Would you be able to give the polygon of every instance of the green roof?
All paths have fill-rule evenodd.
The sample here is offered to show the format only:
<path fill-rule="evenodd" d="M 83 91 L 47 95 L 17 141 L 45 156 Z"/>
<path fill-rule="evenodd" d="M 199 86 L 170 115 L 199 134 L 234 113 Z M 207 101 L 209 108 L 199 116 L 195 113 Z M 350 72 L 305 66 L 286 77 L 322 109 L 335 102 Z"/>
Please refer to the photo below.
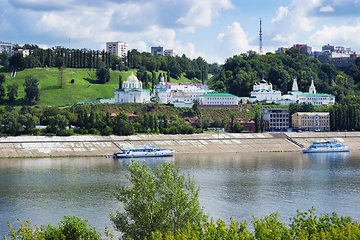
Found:
<path fill-rule="evenodd" d="M 302 96 L 311 97 L 334 97 L 333 95 L 324 93 L 315 93 L 317 94 L 311 93 L 302 93 L 301 97 Z"/>
<path fill-rule="evenodd" d="M 208 93 L 200 97 L 234 97 L 238 98 L 237 97 L 236 95 L 233 95 L 229 93 Z"/>

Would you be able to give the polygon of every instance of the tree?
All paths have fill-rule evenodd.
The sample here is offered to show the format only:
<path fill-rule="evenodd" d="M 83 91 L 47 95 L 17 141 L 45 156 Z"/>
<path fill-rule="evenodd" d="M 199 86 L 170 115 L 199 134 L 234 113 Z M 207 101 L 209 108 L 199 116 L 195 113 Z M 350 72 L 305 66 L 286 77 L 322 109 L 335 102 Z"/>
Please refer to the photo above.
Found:
<path fill-rule="evenodd" d="M 260 131 L 263 132 L 265 131 L 265 125 L 264 114 L 265 113 L 261 112 L 260 119 Z"/>
<path fill-rule="evenodd" d="M 0 74 L 0 101 L 1 99 L 2 101 L 5 96 L 5 89 L 3 85 L 4 81 L 5 83 L 6 78 L 4 74 Z"/>
<path fill-rule="evenodd" d="M 255 132 L 259 132 L 260 128 L 260 122 L 259 111 L 256 111 L 254 120 L 255 124 Z"/>
<path fill-rule="evenodd" d="M 25 90 L 25 99 L 31 104 L 33 100 L 37 101 L 40 100 L 40 92 L 38 87 L 39 83 L 39 81 L 37 77 L 34 77 L 30 75 L 25 77 L 25 84 L 24 82 Z"/>
<path fill-rule="evenodd" d="M 64 115 L 58 114 L 57 115 L 49 117 L 49 124 L 47 127 L 47 132 L 56 134 L 57 135 L 61 135 L 61 132 L 66 129 L 66 128 L 69 124 L 69 122 L 67 118 Z"/>
<path fill-rule="evenodd" d="M 10 102 L 16 101 L 15 100 L 18 95 L 18 86 L 19 88 L 18 84 L 14 83 L 12 84 L 7 86 L 7 96 Z"/>
<path fill-rule="evenodd" d="M 17 53 L 13 55 L 12 55 L 9 60 L 10 66 L 16 69 L 17 69 L 21 70 L 26 68 L 27 64 L 27 63 L 22 53 Z"/>
<path fill-rule="evenodd" d="M 99 83 L 104 84 L 110 80 L 110 73 L 108 68 L 106 67 L 104 62 L 100 61 L 98 63 L 97 72 L 96 70 L 96 75 L 98 79 Z"/>
<path fill-rule="evenodd" d="M 42 225 L 41 228 L 44 233 L 46 239 L 52 240 L 53 239 L 91 239 L 98 240 L 102 239 L 101 234 L 96 228 L 89 225 L 87 220 L 83 220 L 78 216 L 65 216 L 63 220 L 61 220 L 58 226 L 53 226 L 49 224 L 47 225 Z"/>
<path fill-rule="evenodd" d="M 24 126 L 25 130 L 24 128 L 25 133 L 29 134 L 33 134 L 33 133 L 35 129 L 36 125 L 38 122 L 39 121 L 37 117 L 30 114 L 31 113 L 26 113 L 25 115 L 21 115 L 20 119 L 20 123 Z"/>
<path fill-rule="evenodd" d="M 2 51 L 0 54 L 0 65 L 4 66 L 8 66 L 9 64 L 9 56 L 7 52 L 6 51 Z"/>
<path fill-rule="evenodd" d="M 132 183 L 132 187 L 120 186 L 116 188 L 115 195 L 118 200 L 123 203 L 125 212 L 117 211 L 116 215 L 111 214 L 110 217 L 116 229 L 122 232 L 124 238 L 142 239 L 146 238 L 150 239 L 152 232 L 159 231 L 164 233 L 170 230 L 174 232 L 179 229 L 184 229 L 187 223 L 195 229 L 201 226 L 201 222 L 204 218 L 203 210 L 200 206 L 198 198 L 199 190 L 195 188 L 195 183 L 188 172 L 188 179 L 185 178 L 185 174 L 180 174 L 179 168 L 176 168 L 173 163 L 168 163 L 164 162 L 162 166 L 157 167 L 153 173 L 148 166 L 132 161 L 128 167 L 129 173 L 126 174 L 126 178 Z"/>
<path fill-rule="evenodd" d="M 65 86 L 67 78 L 66 79 L 65 71 L 65 67 L 61 66 L 59 69 L 59 82 L 60 88 L 63 88 Z"/>
<path fill-rule="evenodd" d="M 122 89 L 122 85 L 123 81 L 122 82 L 122 77 L 123 76 L 119 75 L 119 88 L 117 89 Z"/>

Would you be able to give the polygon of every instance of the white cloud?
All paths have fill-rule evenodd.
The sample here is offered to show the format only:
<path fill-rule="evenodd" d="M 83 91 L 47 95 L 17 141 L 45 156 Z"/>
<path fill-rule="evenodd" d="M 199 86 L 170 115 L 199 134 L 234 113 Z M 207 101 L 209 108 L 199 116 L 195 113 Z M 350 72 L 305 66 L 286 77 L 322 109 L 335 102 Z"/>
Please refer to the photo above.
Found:
<path fill-rule="evenodd" d="M 318 17 L 312 14 L 314 10 L 320 7 L 323 0 L 293 0 L 291 4 L 286 7 L 280 6 L 276 13 L 276 17 L 271 20 L 271 24 L 274 29 L 273 34 L 272 41 L 280 41 L 288 43 L 290 41 L 297 38 L 303 32 L 308 33 L 313 30 L 318 19 Z"/>
<path fill-rule="evenodd" d="M 195 27 L 209 27 L 212 23 L 212 19 L 219 16 L 219 10 L 224 9 L 229 9 L 234 8 L 230 0 L 197 0 L 195 1 L 189 0 L 192 5 L 186 16 L 178 18 L 176 22 L 185 25 Z"/>
<path fill-rule="evenodd" d="M 322 6 L 319 11 L 322 12 L 334 12 L 335 10 L 329 5 L 325 5 L 327 6 Z"/>
<path fill-rule="evenodd" d="M 358 39 L 360 39 L 360 26 L 359 21 L 357 25 L 351 26 L 343 25 L 339 27 L 333 26 L 329 26 L 325 25 L 322 29 L 315 32 L 308 40 L 309 44 L 320 47 L 326 44 L 337 45 L 348 47 L 359 48 L 360 46 Z"/>
<path fill-rule="evenodd" d="M 250 46 L 248 38 L 248 36 L 241 27 L 240 23 L 236 22 L 235 21 L 232 25 L 227 27 L 223 32 L 218 35 L 216 45 L 216 51 L 221 58 L 224 59 L 228 57 L 242 53 L 244 53 L 251 49 L 256 50 L 257 48 L 258 47 Z"/>
<path fill-rule="evenodd" d="M 290 45 L 291 44 L 295 42 L 296 42 L 296 36 L 294 33 L 289 35 L 283 36 L 282 34 L 278 34 L 273 38 L 270 40 L 274 41 L 278 41 L 286 43 Z"/>

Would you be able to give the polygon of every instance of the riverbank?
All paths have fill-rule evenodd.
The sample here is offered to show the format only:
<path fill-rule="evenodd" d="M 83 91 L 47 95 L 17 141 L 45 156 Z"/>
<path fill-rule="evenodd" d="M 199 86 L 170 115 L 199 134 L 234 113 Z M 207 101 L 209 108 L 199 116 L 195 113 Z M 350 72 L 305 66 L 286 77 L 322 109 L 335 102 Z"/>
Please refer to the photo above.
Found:
<path fill-rule="evenodd" d="M 302 149 L 285 138 L 288 136 L 307 147 L 313 141 L 323 139 L 331 139 L 335 138 L 356 150 L 360 149 L 360 132 L 305 132 L 303 133 L 208 133 L 188 135 L 143 135 L 121 136 L 71 136 L 67 137 L 51 136 L 34 136 L 0 137 L 0 158 L 15 157 L 54 157 L 77 156 L 107 156 L 111 155 L 118 150 L 117 145 L 121 147 L 140 146 L 146 144 L 153 144 L 159 147 L 165 147 L 173 149 L 178 153 L 190 154 L 213 153 L 248 152 L 298 152 Z"/>

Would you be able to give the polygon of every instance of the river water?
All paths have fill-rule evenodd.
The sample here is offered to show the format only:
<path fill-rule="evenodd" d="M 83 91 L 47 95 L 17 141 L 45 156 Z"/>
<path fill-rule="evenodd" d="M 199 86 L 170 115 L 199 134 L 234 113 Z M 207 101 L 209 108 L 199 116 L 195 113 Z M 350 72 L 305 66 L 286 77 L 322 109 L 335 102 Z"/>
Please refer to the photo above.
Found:
<path fill-rule="evenodd" d="M 189 154 L 179 154 L 172 158 L 148 160 L 146 164 L 153 169 L 164 161 L 174 162 L 176 166 L 181 166 L 181 171 L 185 172 L 189 171 L 194 176 L 197 185 L 201 185 L 200 202 L 207 214 L 215 219 L 220 218 L 228 222 L 232 215 L 236 221 L 252 220 L 252 216 L 262 217 L 278 211 L 287 224 L 290 217 L 295 216 L 297 208 L 304 212 L 314 206 L 318 214 L 336 211 L 339 215 L 350 216 L 356 221 L 360 221 L 360 152 L 354 151 L 350 153 L 312 154 L 304 154 L 296 152 L 286 153 Z M 107 225 L 113 231 L 109 217 L 110 212 L 115 213 L 117 209 L 123 206 L 113 197 L 112 193 L 118 184 L 130 185 L 124 177 L 128 160 L 116 160 L 99 157 L 95 158 L 87 157 L 81 158 L 0 159 L 0 237 L 8 233 L 7 220 L 17 228 L 17 218 L 30 220 L 31 224 L 41 225 L 48 223 L 56 226 L 65 215 L 77 215 L 86 219 L 102 233 Z"/>

